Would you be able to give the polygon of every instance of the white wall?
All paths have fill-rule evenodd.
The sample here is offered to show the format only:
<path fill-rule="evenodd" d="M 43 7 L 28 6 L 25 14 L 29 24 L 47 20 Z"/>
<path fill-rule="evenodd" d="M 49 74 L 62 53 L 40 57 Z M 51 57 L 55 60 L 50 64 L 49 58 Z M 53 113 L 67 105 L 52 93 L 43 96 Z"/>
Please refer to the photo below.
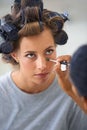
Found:
<path fill-rule="evenodd" d="M 58 50 L 57 48 L 58 52 L 59 55 L 64 54 L 71 54 L 72 55 L 77 48 L 83 44 L 87 44 L 87 21 L 82 21 L 84 22 L 78 22 L 70 24 L 67 24 L 65 28 L 65 29 L 68 34 L 69 38 L 67 44 L 66 44 L 63 46 L 58 46 Z"/>
<path fill-rule="evenodd" d="M 56 11 L 60 13 L 65 12 L 63 11 L 67 11 L 69 14 L 70 21 L 68 21 L 65 23 L 65 27 L 64 28 L 68 34 L 69 38 L 67 44 L 66 44 L 63 46 L 58 46 L 57 51 L 58 55 L 69 54 L 71 54 L 72 55 L 75 50 L 81 45 L 85 43 L 87 43 L 87 18 L 86 14 L 87 10 L 87 1 L 85 0 L 72 0 L 74 1 L 67 0 L 61 1 L 63 0 L 43 0 L 44 2 L 44 4 L 45 8 L 49 8 L 51 10 Z M 8 13 L 6 12 L 10 12 L 10 6 L 12 2 L 12 0 L 7 0 L 9 1 L 4 0 L 0 0 L 0 16 L 2 16 L 6 14 Z M 0 61 L 0 75 L 1 75 L 10 70 L 12 68 L 9 65 L 5 64 L 1 61 L 1 58 Z M 5 1 L 6 3 L 6 4 L 4 3 Z"/>

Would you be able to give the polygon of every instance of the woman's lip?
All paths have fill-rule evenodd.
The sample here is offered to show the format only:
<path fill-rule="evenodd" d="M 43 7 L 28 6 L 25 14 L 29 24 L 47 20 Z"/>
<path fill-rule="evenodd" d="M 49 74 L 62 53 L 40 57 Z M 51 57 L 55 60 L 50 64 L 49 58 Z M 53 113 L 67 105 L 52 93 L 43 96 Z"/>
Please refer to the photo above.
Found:
<path fill-rule="evenodd" d="M 50 72 L 44 72 L 42 73 L 37 73 L 34 75 L 41 75 L 39 74 L 45 75 L 43 74 L 48 74 Z"/>
<path fill-rule="evenodd" d="M 34 75 L 37 77 L 45 77 L 50 73 L 39 73 Z"/>

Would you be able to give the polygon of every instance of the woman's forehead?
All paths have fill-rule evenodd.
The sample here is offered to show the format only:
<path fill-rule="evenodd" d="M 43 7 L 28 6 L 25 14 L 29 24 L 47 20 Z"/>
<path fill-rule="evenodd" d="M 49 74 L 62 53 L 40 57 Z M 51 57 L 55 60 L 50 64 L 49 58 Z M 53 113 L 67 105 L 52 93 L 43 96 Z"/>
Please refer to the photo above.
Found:
<path fill-rule="evenodd" d="M 44 44 L 47 43 L 45 44 L 50 43 L 54 43 L 53 35 L 52 34 L 50 30 L 46 29 L 44 31 L 37 35 L 30 36 L 24 37 L 20 40 L 20 43 L 26 43 L 35 44 L 39 45 L 36 43 L 40 43 Z"/>
<path fill-rule="evenodd" d="M 25 40 L 21 42 L 20 47 L 21 50 L 24 50 L 27 51 L 25 50 L 29 51 L 33 51 L 42 50 L 42 51 L 47 49 L 50 48 L 55 47 L 55 45 L 54 41 L 50 40 L 51 41 L 47 40 L 47 41 L 42 39 L 42 41 L 36 40 L 37 41 L 33 40 Z"/>

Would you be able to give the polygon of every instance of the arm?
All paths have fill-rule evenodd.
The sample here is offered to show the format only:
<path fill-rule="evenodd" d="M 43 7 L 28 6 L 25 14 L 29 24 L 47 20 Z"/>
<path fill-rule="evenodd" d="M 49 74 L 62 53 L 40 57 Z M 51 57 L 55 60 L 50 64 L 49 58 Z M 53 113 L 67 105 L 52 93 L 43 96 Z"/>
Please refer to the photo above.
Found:
<path fill-rule="evenodd" d="M 75 88 L 73 84 L 71 83 L 69 75 L 69 67 L 68 65 L 66 71 L 61 71 L 61 66 L 60 62 L 66 60 L 64 61 L 70 62 L 71 56 L 67 55 L 63 55 L 65 56 L 59 56 L 57 59 L 58 63 L 56 64 L 55 68 L 58 78 L 58 82 L 63 90 L 71 97 L 72 97 L 72 98 L 81 108 L 86 114 L 87 112 L 87 111 L 84 107 L 84 103 L 82 99 L 82 96 L 81 98 L 77 92 L 76 92 L 74 88 Z"/>

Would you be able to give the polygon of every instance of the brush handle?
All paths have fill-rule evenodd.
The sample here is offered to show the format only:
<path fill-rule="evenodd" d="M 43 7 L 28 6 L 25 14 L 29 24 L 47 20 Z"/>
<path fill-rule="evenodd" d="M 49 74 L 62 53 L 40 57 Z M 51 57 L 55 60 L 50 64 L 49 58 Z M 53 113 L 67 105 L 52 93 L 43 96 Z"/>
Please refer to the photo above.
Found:
<path fill-rule="evenodd" d="M 70 65 L 70 63 L 66 61 L 61 61 L 60 64 L 69 65 Z"/>

